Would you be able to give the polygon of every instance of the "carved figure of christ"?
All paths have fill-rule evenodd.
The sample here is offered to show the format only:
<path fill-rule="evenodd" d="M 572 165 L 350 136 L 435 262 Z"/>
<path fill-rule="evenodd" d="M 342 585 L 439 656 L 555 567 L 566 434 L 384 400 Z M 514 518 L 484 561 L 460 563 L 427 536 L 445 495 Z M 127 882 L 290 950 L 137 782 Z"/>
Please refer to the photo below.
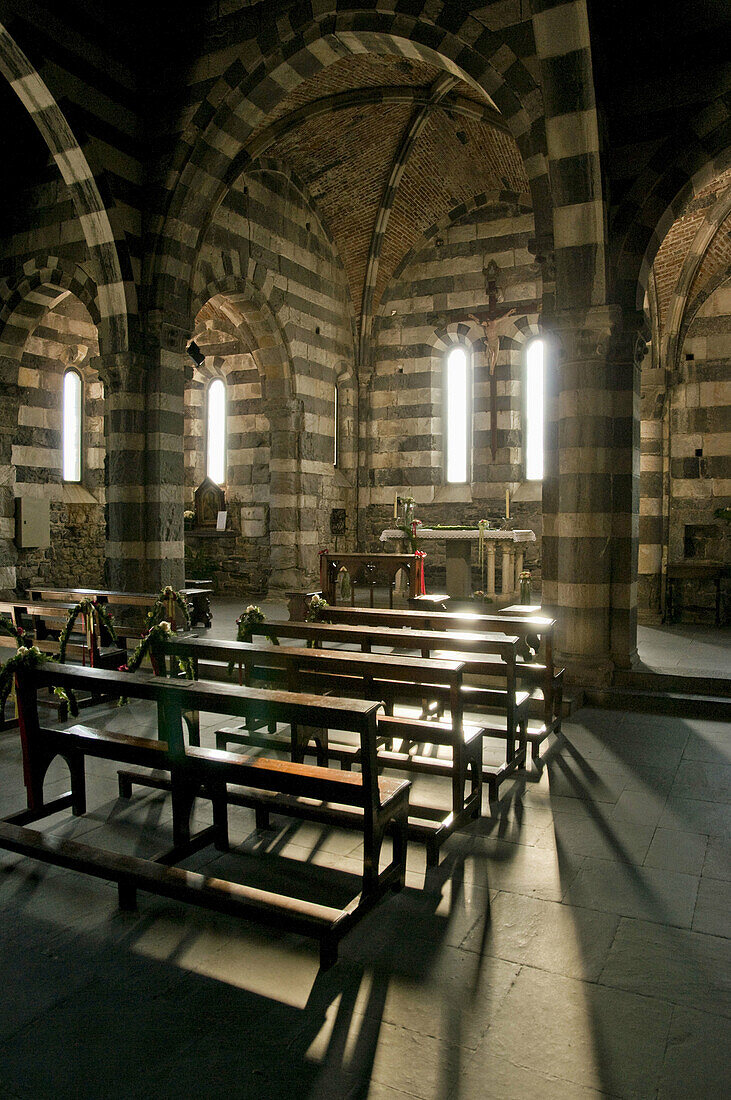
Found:
<path fill-rule="evenodd" d="M 488 312 L 479 316 L 469 315 L 469 319 L 473 321 L 482 328 L 486 361 L 490 376 L 491 451 L 494 462 L 497 452 L 497 400 L 496 367 L 499 349 L 499 328 L 502 322 L 517 311 L 513 308 L 496 313 L 498 300 L 497 287 L 491 280 L 488 284 L 488 300 L 490 308 Z"/>

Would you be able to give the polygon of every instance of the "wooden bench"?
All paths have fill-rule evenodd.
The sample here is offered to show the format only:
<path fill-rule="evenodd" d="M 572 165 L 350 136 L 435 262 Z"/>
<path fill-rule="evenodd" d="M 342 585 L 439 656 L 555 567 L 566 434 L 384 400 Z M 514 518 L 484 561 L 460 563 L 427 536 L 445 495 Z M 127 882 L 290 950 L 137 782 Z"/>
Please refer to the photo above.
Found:
<path fill-rule="evenodd" d="M 128 612 L 138 612 L 138 619 L 134 624 L 141 630 L 144 625 L 144 616 L 157 600 L 160 593 L 131 593 L 113 590 L 76 587 L 60 588 L 40 588 L 33 588 L 31 593 L 34 600 L 72 601 L 76 602 L 87 597 L 95 597 L 99 602 L 115 608 L 124 608 Z M 210 602 L 211 588 L 204 585 L 179 589 L 180 594 L 187 602 L 192 624 L 199 622 L 209 628 L 212 621 Z"/>
<path fill-rule="evenodd" d="M 239 665 L 247 686 L 259 681 L 281 683 L 291 691 L 323 692 L 327 691 L 385 701 L 387 715 L 378 715 L 379 763 L 394 769 L 446 776 L 451 782 L 451 808 L 447 812 L 431 805 L 410 805 L 409 835 L 426 843 L 428 862 L 436 862 L 440 845 L 450 834 L 481 815 L 483 727 L 463 721 L 462 662 L 418 659 L 385 654 L 356 653 L 222 641 L 178 636 L 165 644 L 168 656 L 193 659 L 196 675 L 222 675 L 231 661 Z M 303 760 L 306 753 L 313 752 L 320 765 L 334 759 L 348 769 L 359 762 L 359 749 L 346 745 L 333 745 L 321 731 L 292 726 L 288 740 L 247 728 L 225 727 L 216 732 L 216 746 L 225 749 L 229 743 L 246 744 L 289 752 L 294 760 Z M 394 702 L 422 700 L 427 696 L 450 708 L 449 722 L 397 717 L 393 715 Z M 450 748 L 450 761 L 413 751 L 423 745 Z M 491 797 L 498 793 L 491 776 Z M 205 662 L 218 661 L 218 667 Z M 401 745 L 394 749 L 397 737 Z"/>
<path fill-rule="evenodd" d="M 516 664 L 517 683 L 530 685 L 532 699 L 540 706 L 542 715 L 542 728 L 528 730 L 528 740 L 531 745 L 532 758 L 536 762 L 540 745 L 551 732 L 558 734 L 561 728 L 564 668 L 556 669 L 553 660 L 553 640 L 557 621 L 547 616 L 533 615 L 520 616 L 492 615 L 484 613 L 439 611 L 328 607 L 321 614 L 331 623 L 358 624 L 404 628 L 441 630 L 501 632 L 520 638 L 519 656 L 523 659 Z"/>
<path fill-rule="evenodd" d="M 502 663 L 500 667 L 507 686 L 503 689 L 464 684 L 462 690 L 465 707 L 491 714 L 506 712 L 505 725 L 481 722 L 486 736 L 500 738 L 506 742 L 506 761 L 497 768 L 483 766 L 483 779 L 496 791 L 500 783 L 525 762 L 529 693 L 516 690 L 516 656 L 520 639 L 511 635 L 470 632 L 446 632 L 375 626 L 269 620 L 252 628 L 251 636 L 298 638 L 319 645 L 337 643 L 356 645 L 362 652 L 369 652 L 374 645 L 399 650 L 416 650 L 427 660 L 431 655 L 462 660 L 464 654 L 472 654 L 471 668 L 476 674 L 495 675 L 494 657 L 498 657 Z"/>
<path fill-rule="evenodd" d="M 409 782 L 378 777 L 376 767 L 377 703 L 200 683 L 50 663 L 23 671 L 18 678 L 18 701 L 28 808 L 0 821 L 0 847 L 116 881 L 122 907 L 134 907 L 136 889 L 148 889 L 163 895 L 260 920 L 319 939 L 324 966 L 335 960 L 339 940 L 388 890 L 401 888 L 405 878 Z M 359 820 L 365 841 L 361 891 L 341 909 L 179 870 L 171 865 L 213 842 L 222 851 L 228 847 L 228 806 L 234 801 L 290 816 L 337 822 L 342 811 Z M 173 848 L 149 860 L 138 860 L 26 829 L 28 825 L 69 806 L 76 815 L 86 810 L 85 759 L 90 756 L 168 772 L 173 808 Z M 253 715 L 291 723 L 346 730 L 359 736 L 361 774 L 263 758 L 253 760 L 233 753 L 184 745 L 182 714 L 190 709 L 245 718 Z M 77 725 L 65 730 L 41 727 L 36 700 L 39 689 L 55 686 L 97 692 L 109 691 L 157 704 L 159 741 Z M 68 762 L 72 791 L 47 803 L 43 791 L 48 766 L 59 755 Z M 213 825 L 193 836 L 189 824 L 196 797 L 207 797 L 213 805 Z M 386 868 L 380 869 L 380 848 L 387 829 L 393 836 L 393 858 Z"/>
<path fill-rule="evenodd" d="M 323 550 L 320 554 L 320 582 L 323 595 L 330 604 L 335 605 L 337 601 L 337 580 L 341 569 L 345 568 L 349 573 L 351 581 L 351 604 L 355 599 L 355 590 L 358 584 L 366 584 L 370 590 L 370 606 L 373 607 L 373 597 L 374 587 L 380 578 L 385 576 L 389 591 L 389 606 L 393 607 L 393 593 L 397 573 L 402 570 L 407 573 L 409 596 L 417 595 L 420 578 L 420 559 L 415 554 L 361 553 L 331 553 Z"/>

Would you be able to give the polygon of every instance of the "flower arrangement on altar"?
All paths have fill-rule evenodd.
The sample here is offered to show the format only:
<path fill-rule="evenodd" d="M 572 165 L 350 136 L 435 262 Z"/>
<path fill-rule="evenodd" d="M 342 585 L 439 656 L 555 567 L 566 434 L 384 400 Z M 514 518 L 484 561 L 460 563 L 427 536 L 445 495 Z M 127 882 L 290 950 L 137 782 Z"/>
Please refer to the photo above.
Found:
<path fill-rule="evenodd" d="M 3 713 L 8 697 L 15 691 L 16 675 L 24 669 L 34 668 L 47 662 L 57 660 L 57 656 L 50 656 L 41 652 L 36 645 L 29 646 L 22 644 L 17 647 L 16 653 L 0 668 L 0 714 Z M 74 717 L 78 716 L 78 705 L 74 692 L 60 687 L 55 687 L 52 692 L 61 702 L 66 704 Z"/>
<path fill-rule="evenodd" d="M 183 511 L 184 527 L 188 528 L 192 527 L 195 519 L 195 512 L 191 509 L 187 509 Z"/>
<path fill-rule="evenodd" d="M 119 644 L 112 617 L 106 606 L 98 601 L 95 596 L 82 598 L 69 612 L 59 639 L 59 651 L 58 658 L 61 663 L 65 662 L 67 647 L 77 618 L 81 615 L 86 644 L 92 660 L 93 648 L 92 642 L 95 636 L 101 638 L 102 628 L 107 631 L 113 644 Z"/>

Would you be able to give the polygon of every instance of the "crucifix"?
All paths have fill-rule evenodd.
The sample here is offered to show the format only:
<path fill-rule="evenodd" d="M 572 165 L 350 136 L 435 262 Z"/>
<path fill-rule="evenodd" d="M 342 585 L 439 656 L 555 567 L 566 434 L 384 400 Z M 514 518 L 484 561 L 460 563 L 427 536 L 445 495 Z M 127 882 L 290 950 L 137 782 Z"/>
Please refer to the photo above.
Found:
<path fill-rule="evenodd" d="M 502 321 L 516 312 L 515 308 L 499 309 L 499 304 L 505 297 L 497 282 L 498 266 L 492 259 L 485 270 L 489 310 L 477 316 L 469 314 L 469 318 L 481 327 L 484 333 L 483 341 L 486 361 L 490 377 L 490 401 L 491 447 L 493 462 L 497 453 L 497 390 L 496 369 L 500 335 L 498 330 Z"/>

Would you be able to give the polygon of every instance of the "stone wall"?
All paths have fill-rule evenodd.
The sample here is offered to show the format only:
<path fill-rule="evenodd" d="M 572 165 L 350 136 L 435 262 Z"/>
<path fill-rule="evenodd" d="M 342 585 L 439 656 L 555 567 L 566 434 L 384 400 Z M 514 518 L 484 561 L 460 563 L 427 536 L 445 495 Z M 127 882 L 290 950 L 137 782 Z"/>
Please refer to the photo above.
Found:
<path fill-rule="evenodd" d="M 217 211 L 202 254 L 196 281 L 200 306 L 194 335 L 204 357 L 186 392 L 186 507 L 192 507 L 193 491 L 205 474 L 205 392 L 213 376 L 226 380 L 228 404 L 227 498 L 230 525 L 238 533 L 230 540 L 206 542 L 205 553 L 215 561 L 220 588 L 237 595 L 311 582 L 318 574 L 317 549 L 330 544 L 330 509 L 346 508 L 351 542 L 355 535 L 355 454 L 352 310 L 341 265 L 311 199 L 288 171 L 268 162 L 266 168 L 249 171 L 237 181 Z M 335 384 L 339 385 L 339 463 L 334 465 Z"/>
<path fill-rule="evenodd" d="M 416 501 L 416 516 L 426 524 L 476 523 L 486 517 L 496 525 L 505 512 L 505 489 L 511 494 L 511 515 L 517 526 L 535 530 L 538 541 L 528 547 L 526 565 L 540 585 L 541 485 L 524 480 L 522 441 L 524 352 L 528 342 L 537 332 L 537 306 L 541 293 L 540 277 L 528 247 L 533 227 L 532 213 L 519 200 L 496 201 L 465 216 L 455 224 L 431 235 L 399 270 L 384 296 L 378 321 L 376 359 L 370 384 L 367 418 L 362 426 L 362 443 L 367 459 L 361 474 L 360 540 L 366 547 L 377 550 L 380 531 L 392 523 L 394 495 L 412 495 Z M 463 342 L 471 355 L 473 378 L 472 478 L 468 485 L 445 484 L 444 462 L 442 370 L 449 348 Z M 493 461 L 491 446 L 490 382 L 480 329 L 469 316 L 488 310 L 487 267 L 491 260 L 498 265 L 497 282 L 503 298 L 499 308 L 516 310 L 502 325 L 497 368 L 497 453 Z M 428 544 L 427 578 L 430 586 L 443 584 L 444 544 Z"/>
<path fill-rule="evenodd" d="M 26 342 L 20 368 L 20 383 L 23 388 L 13 452 L 15 497 L 45 498 L 51 501 L 51 546 L 45 549 L 19 549 L 16 562 L 17 586 L 21 590 L 36 584 L 99 586 L 104 584 L 105 526 L 103 388 L 95 371 L 88 366 L 88 360 L 97 353 L 97 330 L 80 302 L 69 294 L 43 316 Z M 62 481 L 62 391 L 64 372 L 71 366 L 79 371 L 83 381 L 82 482 L 68 485 Z"/>
<path fill-rule="evenodd" d="M 727 283 L 712 294 L 697 313 L 689 328 L 682 354 L 682 379 L 672 390 L 670 404 L 670 475 L 669 560 L 695 559 L 731 562 L 731 524 L 714 515 L 717 509 L 731 506 L 731 284 Z M 689 617 L 707 621 L 715 600 L 714 586 L 684 585 L 682 600 Z M 698 613 L 691 611 L 692 606 L 700 609 Z"/>

